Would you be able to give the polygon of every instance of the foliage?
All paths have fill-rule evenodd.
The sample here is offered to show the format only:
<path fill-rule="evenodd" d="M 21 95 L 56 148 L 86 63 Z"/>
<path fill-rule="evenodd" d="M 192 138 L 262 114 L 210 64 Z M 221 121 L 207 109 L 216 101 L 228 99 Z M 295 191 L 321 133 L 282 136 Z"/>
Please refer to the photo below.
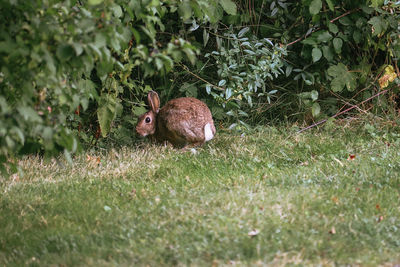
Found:
<path fill-rule="evenodd" d="M 215 22 L 222 18 L 223 10 L 234 15 L 237 9 L 231 0 L 211 1 L 144 1 L 104 0 L 78 1 L 74 0 L 58 1 L 53 0 L 33 1 L 6 0 L 2 2 L 0 25 L 0 170 L 5 174 L 7 164 L 15 171 L 16 166 L 12 162 L 13 156 L 19 153 L 45 151 L 46 155 L 53 155 L 61 150 L 68 157 L 79 148 L 77 136 L 87 144 L 98 138 L 100 133 L 105 137 L 113 128 L 113 122 L 124 114 L 124 123 L 132 128 L 135 123 L 132 113 L 137 114 L 143 111 L 142 95 L 151 88 L 143 84 L 146 78 L 156 76 L 162 77 L 172 69 L 175 63 L 186 60 L 194 64 L 198 49 L 179 35 L 179 27 L 185 27 L 177 22 L 171 24 L 172 18 L 180 18 L 182 22 L 193 18 Z M 169 36 L 161 34 L 168 29 Z"/>
<path fill-rule="evenodd" d="M 316 118 L 335 114 L 341 107 L 341 102 L 352 103 L 366 99 L 379 90 L 377 80 L 386 66 L 392 66 L 397 70 L 397 59 L 400 51 L 398 22 L 400 13 L 398 1 L 359 1 L 345 2 L 334 0 L 306 0 L 300 1 L 266 0 L 254 1 L 251 6 L 245 1 L 236 1 L 239 11 L 237 15 L 229 15 L 222 21 L 228 26 L 201 24 L 190 28 L 196 34 L 195 39 L 204 44 L 205 57 L 199 57 L 200 65 L 195 71 L 197 76 L 206 78 L 206 90 L 209 94 L 213 88 L 213 97 L 216 101 L 212 105 L 215 117 L 226 120 L 228 114 L 241 121 L 261 123 L 272 117 Z M 280 54 L 280 60 L 284 62 L 278 68 L 285 71 L 285 75 L 275 76 L 273 81 L 268 77 L 260 77 L 259 81 L 268 87 L 268 92 L 274 92 L 274 99 L 253 93 L 245 86 L 233 80 L 233 76 L 249 78 L 254 81 L 255 70 L 248 65 L 235 75 L 229 73 L 232 60 L 247 62 L 249 55 L 243 52 L 246 48 L 239 43 L 241 38 L 236 37 L 242 31 L 248 31 L 247 35 L 250 40 L 262 40 L 266 38 L 275 44 L 279 48 L 287 46 L 287 54 Z M 192 82 L 185 81 L 185 88 L 198 88 L 198 80 L 193 78 Z M 257 66 L 260 59 L 256 56 L 251 59 L 253 66 Z M 225 114 L 221 114 L 218 105 L 223 107 Z M 243 94 L 242 88 L 246 88 L 247 93 Z M 228 80 L 220 75 L 230 76 Z M 391 81 L 399 82 L 399 78 Z M 254 105 L 249 104 L 249 98 Z M 231 81 L 231 85 L 225 83 Z"/>
<path fill-rule="evenodd" d="M 400 6 L 398 2 L 390 1 L 357 1 L 345 2 L 333 0 L 306 0 L 290 5 L 290 8 L 277 5 L 278 10 L 276 14 L 287 19 L 275 19 L 276 25 L 284 28 L 283 34 L 275 33 L 285 43 L 289 44 L 289 62 L 293 65 L 294 79 L 302 83 L 300 87 L 302 91 L 314 90 L 318 88 L 319 94 L 318 102 L 325 104 L 322 109 L 324 114 L 331 115 L 339 108 L 339 99 L 337 93 L 344 98 L 350 97 L 350 102 L 358 100 L 353 96 L 361 96 L 361 100 L 365 99 L 379 90 L 376 77 L 380 76 L 383 69 L 387 66 L 397 66 L 397 60 L 400 54 L 400 41 L 398 23 L 400 16 Z M 301 14 L 303 21 L 299 22 L 299 16 L 294 17 L 290 14 Z M 324 101 L 329 98 L 335 101 Z"/>
<path fill-rule="evenodd" d="M 371 96 L 378 90 L 378 81 L 385 86 L 394 82 L 399 83 L 397 61 L 400 55 L 400 36 L 398 24 L 400 13 L 400 4 L 394 1 L 380 0 L 343 2 L 336 0 L 307 0 L 297 1 L 277 0 L 249 1 L 215 0 L 210 1 L 168 0 L 93 0 L 37 1 L 3 0 L 0 15 L 0 170 L 4 173 L 7 165 L 16 172 L 15 155 L 36 152 L 53 155 L 61 151 L 70 159 L 72 153 L 80 149 L 80 142 L 89 147 L 103 141 L 106 136 L 123 144 L 134 143 L 134 127 L 138 116 L 145 111 L 144 97 L 149 90 L 154 89 L 160 93 L 163 102 L 175 97 L 186 95 L 201 98 L 211 107 L 215 118 L 244 125 L 265 123 L 272 118 L 316 118 L 335 114 L 341 107 L 341 102 L 352 104 Z M 382 107 L 388 104 L 380 98 Z M 394 71 L 385 72 L 390 66 Z"/>
<path fill-rule="evenodd" d="M 65 167 L 54 162 L 44 162 L 38 157 L 25 157 L 21 163 L 26 170 L 24 177 L 16 175 L 7 181 L 0 182 L 0 266 L 48 265 L 123 266 L 176 266 L 187 265 L 202 266 L 235 264 L 241 266 L 265 265 L 280 266 L 303 264 L 307 266 L 332 265 L 391 266 L 399 262 L 400 231 L 399 194 L 400 174 L 399 129 L 390 122 L 376 119 L 347 127 L 333 124 L 330 129 L 294 134 L 295 128 L 275 127 L 262 128 L 244 135 L 223 132 L 195 154 L 158 146 L 148 145 L 78 155 L 73 166 Z"/>
<path fill-rule="evenodd" d="M 266 98 L 267 102 L 271 104 L 271 99 L 278 90 L 268 90 L 267 82 L 272 80 L 279 75 L 284 73 L 283 69 L 283 62 L 282 58 L 286 55 L 286 50 L 278 45 L 274 45 L 268 38 L 259 39 L 255 36 L 245 37 L 250 28 L 247 27 L 235 34 L 229 31 L 223 35 L 226 37 L 226 45 L 221 40 L 219 51 L 214 51 L 204 56 L 207 57 L 212 57 L 217 66 L 217 74 L 220 79 L 217 86 L 206 85 L 207 92 L 213 96 L 227 111 L 227 115 L 232 116 L 243 125 L 246 125 L 240 118 L 249 116 L 247 112 L 252 112 L 253 106 L 253 99 Z"/>

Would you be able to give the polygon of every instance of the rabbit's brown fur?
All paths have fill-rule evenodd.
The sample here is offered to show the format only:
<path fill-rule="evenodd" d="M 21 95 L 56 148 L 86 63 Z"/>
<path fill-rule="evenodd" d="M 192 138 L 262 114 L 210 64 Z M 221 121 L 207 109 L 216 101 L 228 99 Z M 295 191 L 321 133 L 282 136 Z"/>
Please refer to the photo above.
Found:
<path fill-rule="evenodd" d="M 137 133 L 142 136 L 149 136 L 153 137 L 160 142 L 168 141 L 176 147 L 184 147 L 188 145 L 195 146 L 202 145 L 206 141 L 212 139 L 216 131 L 210 110 L 203 102 L 195 98 L 188 97 L 173 99 L 159 110 L 159 99 L 157 93 L 151 91 L 148 95 L 148 99 L 151 110 L 142 115 L 139 119 L 136 129 Z"/>

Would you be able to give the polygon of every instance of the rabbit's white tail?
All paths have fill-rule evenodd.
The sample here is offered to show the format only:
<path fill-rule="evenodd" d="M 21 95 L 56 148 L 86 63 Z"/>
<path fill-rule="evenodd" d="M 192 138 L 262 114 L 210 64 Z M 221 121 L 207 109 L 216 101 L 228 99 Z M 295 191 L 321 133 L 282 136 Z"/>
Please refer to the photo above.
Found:
<path fill-rule="evenodd" d="M 213 132 L 212 132 L 210 123 L 208 123 L 204 126 L 204 130 L 205 142 L 210 141 L 214 136 Z"/>

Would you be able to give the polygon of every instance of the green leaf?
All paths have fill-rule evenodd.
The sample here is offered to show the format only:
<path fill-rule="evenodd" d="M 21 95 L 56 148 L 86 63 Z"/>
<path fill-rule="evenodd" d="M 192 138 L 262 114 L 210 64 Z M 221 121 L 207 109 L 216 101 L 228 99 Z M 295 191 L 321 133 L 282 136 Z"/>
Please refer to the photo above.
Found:
<path fill-rule="evenodd" d="M 327 42 L 331 40 L 333 38 L 331 34 L 327 31 L 322 31 L 316 34 L 317 38 L 318 41 L 321 42 Z"/>
<path fill-rule="evenodd" d="M 343 43 L 343 40 L 340 38 L 337 37 L 333 39 L 333 45 L 336 53 L 340 54 L 341 52 L 342 47 Z"/>
<path fill-rule="evenodd" d="M 160 54 L 159 56 L 163 61 L 164 68 L 166 72 L 167 72 L 171 71 L 174 65 L 174 62 L 171 57 L 170 57 L 166 55 Z"/>
<path fill-rule="evenodd" d="M 311 4 L 310 5 L 309 10 L 311 15 L 315 15 L 319 13 L 322 7 L 322 1 L 320 0 L 312 0 Z"/>
<path fill-rule="evenodd" d="M 66 149 L 64 149 L 64 156 L 67 161 L 69 164 L 73 164 L 73 159 L 72 161 L 71 153 Z"/>
<path fill-rule="evenodd" d="M 196 55 L 194 51 L 192 49 L 188 48 L 184 48 L 183 50 L 186 55 L 193 66 L 195 64 L 196 60 Z"/>
<path fill-rule="evenodd" d="M 123 12 L 121 7 L 119 5 L 115 5 L 111 8 L 115 17 L 119 18 L 123 16 Z"/>
<path fill-rule="evenodd" d="M 161 70 L 162 69 L 164 64 L 163 65 L 163 61 L 159 58 L 155 58 L 155 61 L 157 70 Z"/>
<path fill-rule="evenodd" d="M 179 9 L 180 14 L 182 17 L 184 21 L 189 19 L 192 15 L 192 8 L 189 1 L 187 0 L 185 0 L 180 4 Z"/>
<path fill-rule="evenodd" d="M 53 130 L 52 128 L 47 126 L 43 129 L 42 134 L 43 141 L 45 148 L 50 150 L 54 148 L 53 134 Z"/>
<path fill-rule="evenodd" d="M 133 113 L 135 116 L 139 116 L 145 113 L 146 111 L 147 113 L 147 109 L 144 107 L 133 107 Z"/>
<path fill-rule="evenodd" d="M 111 128 L 111 125 L 116 116 L 117 112 L 116 106 L 117 102 L 115 96 L 111 95 L 103 95 L 100 99 L 99 103 L 99 107 L 97 111 L 97 115 L 101 130 L 102 136 L 106 137 L 109 132 Z"/>
<path fill-rule="evenodd" d="M 318 44 L 315 38 L 311 37 L 307 38 L 302 41 L 301 42 L 301 43 L 309 45 L 316 45 Z"/>
<path fill-rule="evenodd" d="M 102 33 L 97 33 L 95 36 L 95 42 L 94 42 L 96 47 L 100 49 L 100 48 L 105 46 L 106 44 L 106 36 Z"/>
<path fill-rule="evenodd" d="M 375 8 L 380 7 L 384 4 L 384 0 L 371 0 L 371 6 Z"/>
<path fill-rule="evenodd" d="M 339 78 L 336 78 L 331 81 L 331 90 L 334 92 L 341 92 L 343 90 L 344 86 L 345 86 L 344 81 Z"/>
<path fill-rule="evenodd" d="M 340 23 L 345 26 L 349 26 L 353 24 L 352 20 L 347 16 L 343 17 L 340 19 L 339 20 Z"/>
<path fill-rule="evenodd" d="M 222 80 L 220 80 L 218 84 L 219 87 L 221 87 L 225 85 L 226 84 L 226 80 L 224 79 Z"/>
<path fill-rule="evenodd" d="M 353 32 L 353 38 L 354 40 L 357 44 L 361 42 L 362 38 L 362 35 L 360 31 L 356 30 Z"/>
<path fill-rule="evenodd" d="M 349 72 L 347 68 L 343 63 L 339 63 L 339 64 L 329 67 L 327 71 L 327 74 L 333 78 L 331 82 L 331 89 L 335 92 L 341 92 L 346 85 L 347 90 L 349 91 L 353 91 L 356 87 L 357 86 L 356 79 L 357 77 L 355 73 Z"/>
<path fill-rule="evenodd" d="M 369 15 L 373 13 L 375 10 L 374 8 L 366 5 L 362 5 L 362 7 L 361 8 L 363 12 Z M 385 0 L 377 0 L 382 2 Z"/>
<path fill-rule="evenodd" d="M 313 90 L 312 90 L 310 95 L 312 100 L 315 101 L 317 100 L 319 95 L 318 92 L 319 91 Z"/>
<path fill-rule="evenodd" d="M 242 50 L 247 54 L 251 55 L 255 55 L 256 53 L 250 50 L 246 49 Z"/>
<path fill-rule="evenodd" d="M 83 47 L 82 44 L 76 42 L 72 44 L 73 47 L 75 51 L 76 55 L 77 56 L 81 55 L 83 51 Z"/>
<path fill-rule="evenodd" d="M 231 97 L 233 93 L 231 88 L 227 88 L 225 91 L 225 97 L 227 100 Z"/>
<path fill-rule="evenodd" d="M 5 98 L 2 96 L 0 96 L 0 114 L 4 114 L 8 112 L 9 112 L 10 109 Z"/>
<path fill-rule="evenodd" d="M 137 29 L 131 28 L 132 33 L 134 37 L 134 39 L 137 45 L 138 44 L 139 44 L 141 40 L 141 36 L 139 32 L 140 31 L 135 30 Z"/>
<path fill-rule="evenodd" d="M 220 2 L 219 2 L 223 8 L 225 12 L 229 14 L 230 15 L 236 15 L 237 13 L 237 8 L 235 2 L 234 2 L 231 0 L 220 0 Z"/>
<path fill-rule="evenodd" d="M 44 140 L 49 140 L 53 139 L 53 130 L 52 128 L 47 126 L 48 127 L 45 127 L 42 133 L 42 136 Z"/>
<path fill-rule="evenodd" d="M 191 1 L 191 6 L 193 10 L 194 16 L 197 18 L 202 18 L 203 16 L 203 12 L 197 1 Z M 171 13 L 173 13 L 172 11 Z"/>
<path fill-rule="evenodd" d="M 89 46 L 93 51 L 95 55 L 99 58 L 102 58 L 102 54 L 100 50 L 93 44 L 89 44 Z"/>
<path fill-rule="evenodd" d="M 292 65 L 288 65 L 286 68 L 285 74 L 287 78 L 290 74 L 291 74 L 293 70 L 293 66 Z"/>
<path fill-rule="evenodd" d="M 18 112 L 22 115 L 25 121 L 34 122 L 35 124 L 35 122 L 39 123 L 43 121 L 42 120 L 34 109 L 30 107 L 25 106 L 21 106 L 17 108 Z"/>
<path fill-rule="evenodd" d="M 322 49 L 324 57 L 330 62 L 333 61 L 334 57 L 334 55 L 332 51 L 331 47 L 327 46 L 323 46 Z"/>
<path fill-rule="evenodd" d="M 88 0 L 88 3 L 91 5 L 97 5 L 102 3 L 104 1 L 102 0 Z"/>
<path fill-rule="evenodd" d="M 211 92 L 211 85 L 209 84 L 206 85 L 206 90 L 207 94 L 210 94 Z"/>
<path fill-rule="evenodd" d="M 314 103 L 312 106 L 312 113 L 313 117 L 317 117 L 320 113 L 320 111 L 321 109 L 319 104 L 318 103 Z"/>
<path fill-rule="evenodd" d="M 13 49 L 14 43 L 10 42 L 7 42 L 4 41 L 0 42 L 0 52 L 10 53 Z"/>
<path fill-rule="evenodd" d="M 203 33 L 203 45 L 205 48 L 207 44 L 209 39 L 209 32 L 205 29 L 207 28 L 204 28 Z"/>
<path fill-rule="evenodd" d="M 24 144 L 25 140 L 24 134 L 23 133 L 21 129 L 15 126 L 12 127 L 10 132 L 14 135 L 16 135 L 19 139 L 21 144 Z"/>
<path fill-rule="evenodd" d="M 328 25 L 329 31 L 333 33 L 333 34 L 337 34 L 339 30 L 337 26 L 338 25 L 336 25 L 333 23 L 328 23 Z"/>
<path fill-rule="evenodd" d="M 66 61 L 70 59 L 75 53 L 75 51 L 74 49 L 71 45 L 67 44 L 62 44 L 58 46 L 57 49 L 56 53 L 58 58 L 62 61 Z"/>
<path fill-rule="evenodd" d="M 244 36 L 250 29 L 249 27 L 247 27 L 243 28 L 243 29 L 239 31 L 238 36 L 240 38 Z"/>
<path fill-rule="evenodd" d="M 186 97 L 192 97 L 197 98 L 198 94 L 198 92 L 197 88 L 194 84 L 190 84 L 185 82 L 181 87 L 179 90 L 179 91 L 184 92 Z"/>
<path fill-rule="evenodd" d="M 322 56 L 322 52 L 318 47 L 317 49 L 316 47 L 312 49 L 312 55 L 313 61 L 314 63 L 318 61 L 319 61 Z"/>
<path fill-rule="evenodd" d="M 333 0 L 325 0 L 328 5 L 329 9 L 332 11 L 334 11 L 334 5 L 332 1 Z"/>
<path fill-rule="evenodd" d="M 372 32 L 374 36 L 380 35 L 382 33 L 386 30 L 388 26 L 388 22 L 381 16 L 377 16 L 373 17 L 367 22 L 372 25 Z"/>

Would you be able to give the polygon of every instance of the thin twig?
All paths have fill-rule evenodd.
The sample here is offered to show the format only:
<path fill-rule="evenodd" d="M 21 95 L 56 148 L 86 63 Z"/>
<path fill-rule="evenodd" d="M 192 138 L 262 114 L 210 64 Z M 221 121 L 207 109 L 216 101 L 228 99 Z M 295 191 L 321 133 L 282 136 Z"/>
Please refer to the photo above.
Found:
<path fill-rule="evenodd" d="M 342 111 L 337 113 L 331 117 L 327 119 L 322 120 L 309 126 L 298 131 L 297 133 L 300 133 L 307 130 L 322 124 L 328 121 L 328 119 L 333 118 L 334 118 L 348 112 L 349 111 L 355 108 L 359 108 L 359 106 L 383 94 L 384 94 L 390 90 L 388 89 L 386 89 L 370 97 L 356 105 L 354 105 Z"/>
<path fill-rule="evenodd" d="M 355 8 L 357 9 L 350 10 L 335 18 L 329 21 L 332 23 L 336 21 L 337 20 L 341 19 L 341 18 L 346 16 L 350 14 L 360 10 L 362 8 Z"/>
<path fill-rule="evenodd" d="M 206 83 L 211 85 L 213 87 L 222 91 L 225 91 L 225 88 L 215 85 L 208 81 L 202 78 L 196 74 L 190 71 L 188 67 L 185 65 L 181 63 L 178 63 L 180 66 L 193 76 L 202 81 Z"/>
<path fill-rule="evenodd" d="M 321 27 L 318 27 L 314 29 L 308 34 L 305 34 L 305 35 L 286 45 L 288 46 L 292 45 L 302 40 L 307 38 L 308 36 L 317 31 L 321 30 Z M 357 8 L 346 12 L 339 16 L 329 21 L 332 23 L 346 16 L 359 10 L 361 9 L 359 8 Z"/>
<path fill-rule="evenodd" d="M 344 103 L 344 105 L 339 109 L 339 113 L 344 107 L 348 106 L 352 107 L 354 106 L 358 111 L 363 113 L 367 113 L 368 112 L 355 105 L 349 102 L 344 99 L 341 98 L 341 96 L 332 91 L 330 92 L 338 99 Z"/>
<path fill-rule="evenodd" d="M 261 7 L 259 16 L 257 24 L 259 25 L 260 24 L 261 16 L 262 11 L 264 6 L 265 0 L 263 0 Z M 258 35 L 259 27 L 257 27 L 256 30 L 256 37 Z"/>

